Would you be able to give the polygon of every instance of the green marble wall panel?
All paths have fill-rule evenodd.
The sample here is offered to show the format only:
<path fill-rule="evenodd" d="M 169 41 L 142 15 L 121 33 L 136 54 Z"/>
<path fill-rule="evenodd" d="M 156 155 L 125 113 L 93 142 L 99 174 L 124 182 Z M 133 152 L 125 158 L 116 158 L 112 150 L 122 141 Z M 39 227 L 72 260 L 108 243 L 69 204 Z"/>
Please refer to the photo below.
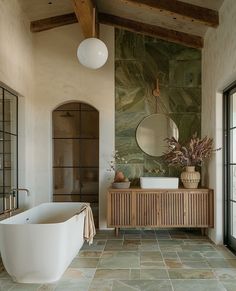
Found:
<path fill-rule="evenodd" d="M 179 129 L 180 140 L 188 140 L 196 131 L 200 136 L 201 124 L 201 53 L 199 50 L 168 42 L 119 29 L 116 29 L 115 36 L 115 104 L 116 108 L 115 137 L 115 147 L 119 152 L 120 156 L 124 157 L 127 163 L 117 164 L 117 168 L 124 171 L 127 176 L 132 180 L 133 185 L 137 185 L 140 176 L 179 176 L 179 170 L 168 167 L 160 157 L 152 157 L 144 153 L 137 144 L 135 136 L 138 124 L 147 116 L 154 113 L 164 113 L 170 116 L 175 122 Z M 161 96 L 157 99 L 153 96 L 152 92 L 156 85 L 156 78 L 158 78 L 161 92 Z"/>

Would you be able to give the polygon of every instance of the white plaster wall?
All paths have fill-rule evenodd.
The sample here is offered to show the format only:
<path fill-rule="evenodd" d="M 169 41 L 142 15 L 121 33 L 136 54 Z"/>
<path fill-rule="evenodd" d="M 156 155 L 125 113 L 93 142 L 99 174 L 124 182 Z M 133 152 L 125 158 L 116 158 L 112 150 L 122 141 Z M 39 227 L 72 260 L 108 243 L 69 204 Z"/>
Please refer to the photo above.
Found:
<path fill-rule="evenodd" d="M 220 26 L 216 29 L 209 29 L 206 35 L 202 57 L 202 135 L 207 135 L 214 138 L 216 147 L 221 147 L 223 142 L 222 139 L 223 135 L 222 128 L 222 114 L 223 110 L 222 101 L 222 92 L 229 84 L 236 80 L 236 16 L 236 0 L 225 0 L 220 10 Z M 215 228 L 209 232 L 210 239 L 219 244 L 223 242 L 223 161 L 222 157 L 224 152 L 220 151 L 213 156 L 208 168 L 207 178 L 208 186 L 213 188 L 215 191 Z"/>
<path fill-rule="evenodd" d="M 79 24 L 74 24 L 39 33 L 35 35 L 35 92 L 34 105 L 36 109 L 34 117 L 36 121 L 34 129 L 35 134 L 34 143 L 34 151 L 36 175 L 35 188 L 35 205 L 52 199 L 52 123 L 52 111 L 59 105 L 69 101 L 81 101 L 89 103 L 99 111 L 100 119 L 100 147 L 99 151 L 100 174 L 99 178 L 100 186 L 99 200 L 100 210 L 100 228 L 106 228 L 106 193 L 109 182 L 108 162 L 111 158 L 114 147 L 114 119 L 115 115 L 114 108 L 114 29 L 107 26 L 101 26 L 100 31 L 100 38 L 107 44 L 109 53 L 108 61 L 101 69 L 95 70 L 88 69 L 79 64 L 76 55 L 77 46 L 83 39 Z"/>
<path fill-rule="evenodd" d="M 32 126 L 34 122 L 33 117 L 33 72 L 33 44 L 32 35 L 29 30 L 30 23 L 23 13 L 19 5 L 17 0 L 0 0 L 0 82 L 9 87 L 20 94 L 19 103 L 19 185 L 21 187 L 26 187 L 33 191 L 34 186 L 33 161 L 33 128 Z M 33 204 L 33 196 L 31 196 L 31 201 L 24 199 L 26 194 L 20 193 L 22 207 L 24 200 Z"/>

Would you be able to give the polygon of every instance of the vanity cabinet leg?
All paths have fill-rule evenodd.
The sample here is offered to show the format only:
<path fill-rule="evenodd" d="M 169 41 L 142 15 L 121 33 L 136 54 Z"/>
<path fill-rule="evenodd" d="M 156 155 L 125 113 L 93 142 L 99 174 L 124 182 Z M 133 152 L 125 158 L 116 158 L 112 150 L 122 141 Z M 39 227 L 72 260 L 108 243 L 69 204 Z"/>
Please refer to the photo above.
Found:
<path fill-rule="evenodd" d="M 119 228 L 117 226 L 115 229 L 115 234 L 117 238 L 119 234 Z"/>
<path fill-rule="evenodd" d="M 201 235 L 204 236 L 206 235 L 206 228 L 201 228 Z"/>

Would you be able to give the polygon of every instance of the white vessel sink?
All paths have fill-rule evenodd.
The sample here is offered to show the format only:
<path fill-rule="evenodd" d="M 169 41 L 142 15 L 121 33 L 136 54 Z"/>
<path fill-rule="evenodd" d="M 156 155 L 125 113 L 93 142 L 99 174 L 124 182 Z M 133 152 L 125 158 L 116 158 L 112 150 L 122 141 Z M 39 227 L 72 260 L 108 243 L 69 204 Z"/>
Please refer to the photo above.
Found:
<path fill-rule="evenodd" d="M 173 177 L 140 177 L 140 184 L 141 188 L 146 189 L 177 189 L 178 187 L 179 182 L 179 178 Z"/>

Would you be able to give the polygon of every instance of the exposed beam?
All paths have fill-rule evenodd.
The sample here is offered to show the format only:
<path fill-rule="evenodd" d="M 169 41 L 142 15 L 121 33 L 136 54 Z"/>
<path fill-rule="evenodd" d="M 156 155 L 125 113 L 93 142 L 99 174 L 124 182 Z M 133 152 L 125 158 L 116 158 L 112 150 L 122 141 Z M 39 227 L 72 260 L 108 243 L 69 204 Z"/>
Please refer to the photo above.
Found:
<path fill-rule="evenodd" d="M 199 48 L 203 48 L 203 41 L 202 37 L 189 34 L 161 27 L 143 23 L 134 21 L 129 19 L 123 18 L 117 16 L 101 13 L 99 15 L 99 22 L 105 24 L 124 29 L 134 32 L 159 38 L 165 40 L 185 45 L 190 47 Z M 31 32 L 39 32 L 61 26 L 76 23 L 77 19 L 75 13 L 69 14 L 43 19 L 31 22 Z"/>
<path fill-rule="evenodd" d="M 88 38 L 94 36 L 98 36 L 98 26 L 96 18 L 97 18 L 95 15 L 95 24 L 94 21 L 93 12 L 95 7 L 92 1 L 93 0 L 73 0 L 74 6 L 74 10 L 82 29 L 85 38 Z"/>
<path fill-rule="evenodd" d="M 68 14 L 52 17 L 34 21 L 32 21 L 30 26 L 31 32 L 40 32 L 42 31 L 51 29 L 65 25 L 76 23 L 78 21 L 75 14 L 73 13 L 69 13 L 71 14 Z"/>
<path fill-rule="evenodd" d="M 157 11 L 162 14 L 170 16 L 174 19 L 184 19 L 196 23 L 212 27 L 217 27 L 219 24 L 219 16 L 217 11 L 187 3 L 176 0 L 121 0 L 124 4 L 133 5 L 133 6 Z"/>
<path fill-rule="evenodd" d="M 117 16 L 101 13 L 99 15 L 99 23 L 110 25 L 115 27 L 122 28 L 126 30 L 138 33 L 155 37 L 172 42 L 178 43 L 184 45 L 195 48 L 203 48 L 203 39 L 202 37 L 189 34 L 157 26 L 143 23 L 134 21 L 129 19 L 123 18 Z"/>

